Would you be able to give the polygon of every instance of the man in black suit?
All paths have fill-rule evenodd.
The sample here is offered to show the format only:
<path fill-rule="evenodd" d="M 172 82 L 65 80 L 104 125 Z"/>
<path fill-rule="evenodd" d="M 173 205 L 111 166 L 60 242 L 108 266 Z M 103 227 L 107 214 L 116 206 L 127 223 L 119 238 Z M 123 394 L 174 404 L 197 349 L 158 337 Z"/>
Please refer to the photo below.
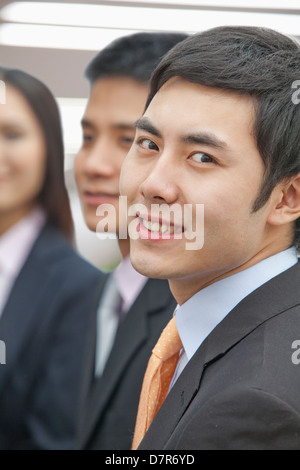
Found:
<path fill-rule="evenodd" d="M 137 204 L 145 210 L 129 218 L 129 226 L 133 227 L 130 251 L 132 263 L 137 270 L 148 276 L 168 279 L 173 294 L 178 303 L 175 319 L 182 346 L 177 364 L 167 395 L 152 422 L 147 423 L 145 434 L 141 433 L 134 448 L 164 450 L 218 449 L 300 449 L 300 368 L 299 364 L 300 306 L 300 271 L 296 249 L 299 245 L 300 187 L 300 107 L 295 98 L 295 86 L 300 75 L 300 50 L 297 42 L 272 30 L 248 27 L 220 27 L 192 36 L 173 48 L 163 59 L 154 72 L 151 81 L 151 90 L 143 117 L 138 121 L 135 142 L 124 161 L 120 182 L 121 195 L 127 196 L 129 207 Z M 175 209 L 171 223 L 165 215 L 156 220 L 159 205 Z M 185 217 L 185 208 L 190 210 L 191 218 Z"/>
<path fill-rule="evenodd" d="M 132 143 L 135 133 L 135 123 L 142 114 L 147 98 L 150 75 L 160 59 L 173 45 L 187 37 L 183 33 L 138 33 L 118 39 L 101 51 L 88 66 L 86 73 L 91 85 L 90 96 L 82 119 L 83 143 L 75 162 L 75 174 L 85 222 L 91 230 L 101 232 L 108 231 L 119 235 L 125 227 L 125 235 L 119 237 L 119 244 L 123 259 L 119 266 L 111 273 L 105 276 L 98 315 L 92 326 L 84 384 L 82 413 L 79 434 L 80 449 L 130 449 L 143 376 L 151 350 L 158 338 L 161 331 L 170 318 L 176 305 L 166 280 L 148 279 L 135 271 L 130 263 L 126 221 L 120 223 L 121 213 L 119 206 L 119 180 L 121 165 Z M 121 298 L 116 310 L 115 305 L 120 293 Z M 108 206 L 111 212 L 104 213 Z"/>

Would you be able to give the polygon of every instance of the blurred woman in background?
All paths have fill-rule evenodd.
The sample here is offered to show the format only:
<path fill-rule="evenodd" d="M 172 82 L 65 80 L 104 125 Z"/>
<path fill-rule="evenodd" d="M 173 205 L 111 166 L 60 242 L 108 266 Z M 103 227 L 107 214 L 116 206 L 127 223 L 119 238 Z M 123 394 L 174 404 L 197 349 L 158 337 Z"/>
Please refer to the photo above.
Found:
<path fill-rule="evenodd" d="M 77 410 L 83 366 L 82 361 L 87 326 L 98 303 L 98 289 L 101 273 L 77 255 L 72 247 L 73 227 L 68 195 L 64 183 L 64 151 L 59 113 L 54 97 L 45 85 L 23 71 L 0 68 L 0 79 L 5 85 L 5 102 L 0 105 L 0 339 L 5 346 L 5 364 L 0 364 L 0 449 L 74 449 L 77 423 Z"/>

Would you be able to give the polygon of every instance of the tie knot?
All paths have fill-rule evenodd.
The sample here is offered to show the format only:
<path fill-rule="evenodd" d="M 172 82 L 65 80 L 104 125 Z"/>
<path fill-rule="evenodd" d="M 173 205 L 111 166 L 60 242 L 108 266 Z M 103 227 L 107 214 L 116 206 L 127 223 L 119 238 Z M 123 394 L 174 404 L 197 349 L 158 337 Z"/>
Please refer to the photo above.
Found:
<path fill-rule="evenodd" d="M 162 361 L 166 361 L 171 357 L 179 352 L 182 347 L 182 344 L 176 325 L 175 315 L 169 322 L 163 331 L 159 339 L 152 352 L 155 356 L 159 357 Z"/>

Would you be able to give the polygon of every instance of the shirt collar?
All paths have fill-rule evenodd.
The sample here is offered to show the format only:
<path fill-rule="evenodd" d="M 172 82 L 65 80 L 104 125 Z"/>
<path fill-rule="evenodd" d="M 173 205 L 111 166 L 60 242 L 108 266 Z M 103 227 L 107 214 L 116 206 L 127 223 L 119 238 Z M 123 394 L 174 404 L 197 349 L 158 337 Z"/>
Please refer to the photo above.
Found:
<path fill-rule="evenodd" d="M 0 261 L 1 269 L 6 272 L 8 276 L 16 277 L 25 261 L 33 244 L 37 237 L 43 224 L 45 223 L 46 217 L 42 209 L 36 207 L 30 214 L 23 218 L 15 224 L 0 237 Z"/>
<path fill-rule="evenodd" d="M 114 271 L 113 274 L 115 277 L 118 287 L 120 293 L 122 297 L 123 301 L 124 310 L 127 311 L 133 303 L 140 292 L 144 286 L 148 278 L 142 275 L 135 270 L 132 265 L 130 260 L 130 256 L 125 257 Z"/>
<path fill-rule="evenodd" d="M 183 304 L 176 307 L 176 322 L 179 334 L 181 338 L 184 349 L 189 361 L 204 340 L 217 325 L 241 300 L 263 284 L 292 266 L 297 263 L 297 253 L 295 248 L 293 247 L 263 260 L 252 266 L 231 276 L 216 282 L 201 290 Z"/>

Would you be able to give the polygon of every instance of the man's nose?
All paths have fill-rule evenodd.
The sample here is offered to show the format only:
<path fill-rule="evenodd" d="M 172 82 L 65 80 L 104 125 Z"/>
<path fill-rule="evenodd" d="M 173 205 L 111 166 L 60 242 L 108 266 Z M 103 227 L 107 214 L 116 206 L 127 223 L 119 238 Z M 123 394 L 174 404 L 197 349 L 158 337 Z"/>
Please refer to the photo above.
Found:
<path fill-rule="evenodd" d="M 114 175 L 116 170 L 116 160 L 114 157 L 114 151 L 113 146 L 106 138 L 102 137 L 97 140 L 97 141 L 92 148 L 86 151 L 86 156 L 84 165 L 84 169 L 85 173 L 89 176 L 104 176 L 109 177 Z"/>
<path fill-rule="evenodd" d="M 140 192 L 147 201 L 155 203 L 162 203 L 171 204 L 175 203 L 178 199 L 179 192 L 178 188 L 179 168 L 174 163 L 172 155 L 166 153 L 162 153 L 153 165 L 149 174 L 140 187 Z"/>

